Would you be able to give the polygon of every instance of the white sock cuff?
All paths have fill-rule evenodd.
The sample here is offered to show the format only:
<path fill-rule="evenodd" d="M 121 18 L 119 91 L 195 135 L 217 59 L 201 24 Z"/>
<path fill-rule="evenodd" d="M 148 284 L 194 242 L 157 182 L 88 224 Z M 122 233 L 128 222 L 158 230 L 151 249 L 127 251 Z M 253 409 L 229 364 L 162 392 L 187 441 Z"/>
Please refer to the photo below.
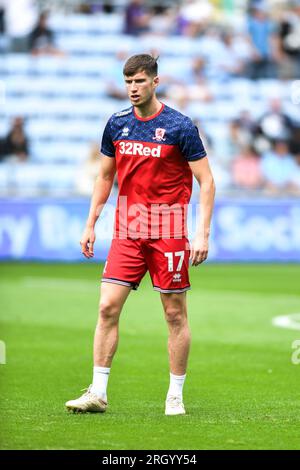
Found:
<path fill-rule="evenodd" d="M 103 367 L 99 366 L 94 366 L 93 369 L 94 372 L 97 373 L 101 373 L 109 375 L 110 371 L 110 368 Z"/>
<path fill-rule="evenodd" d="M 170 378 L 177 379 L 182 379 L 182 380 L 186 378 L 186 374 L 182 375 L 175 375 L 171 373 L 170 374 Z"/>

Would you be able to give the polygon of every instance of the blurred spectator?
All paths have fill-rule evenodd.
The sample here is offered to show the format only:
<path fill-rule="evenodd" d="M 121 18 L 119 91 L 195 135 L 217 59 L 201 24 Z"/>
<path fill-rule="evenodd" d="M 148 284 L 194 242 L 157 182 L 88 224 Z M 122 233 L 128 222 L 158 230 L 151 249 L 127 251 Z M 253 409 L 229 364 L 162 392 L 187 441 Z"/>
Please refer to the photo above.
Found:
<path fill-rule="evenodd" d="M 105 14 L 110 14 L 115 12 L 115 7 L 114 3 L 111 2 L 111 0 L 105 0 L 101 6 L 100 4 L 100 7 Z M 98 3 L 93 5 L 93 12 L 98 11 L 99 11 L 99 5 Z"/>
<path fill-rule="evenodd" d="M 1 55 L 2 51 L 6 51 L 8 47 L 8 39 L 6 35 L 5 34 L 5 17 L 4 0 L 0 0 L 0 53 Z"/>
<path fill-rule="evenodd" d="M 178 33 L 186 36 L 193 37 L 199 36 L 205 29 L 209 22 L 212 17 L 213 11 L 213 7 L 208 0 L 188 0 L 183 2 L 179 10 L 177 19 L 177 23 Z"/>
<path fill-rule="evenodd" d="M 4 10 L 5 24 L 5 32 L 9 38 L 10 42 L 10 52 L 25 53 L 29 51 L 28 38 L 29 34 L 33 27 L 38 17 L 38 8 L 36 0 L 1 0 L 1 5 Z"/>
<path fill-rule="evenodd" d="M 4 139 L 0 137 L 0 163 L 4 160 L 6 156 L 5 153 L 5 139 Z"/>
<path fill-rule="evenodd" d="M 112 6 L 110 2 L 97 2 L 97 0 L 93 1 L 84 1 L 79 4 L 80 5 L 75 5 L 75 11 L 81 14 L 92 14 L 100 12 L 108 13 L 112 13 L 114 10 L 114 6 L 113 4 Z"/>
<path fill-rule="evenodd" d="M 231 152 L 233 155 L 239 153 L 242 148 L 246 148 L 250 146 L 253 139 L 253 135 L 255 127 L 255 123 L 250 114 L 248 110 L 243 110 L 245 111 L 241 111 L 240 115 L 230 123 L 229 127 L 230 135 L 230 142 Z"/>
<path fill-rule="evenodd" d="M 290 148 L 291 152 L 293 155 L 297 155 L 300 154 L 300 124 L 298 121 L 298 123 L 294 125 L 293 132 L 290 144 Z"/>
<path fill-rule="evenodd" d="M 198 55 L 198 56 L 194 57 L 191 65 L 191 69 L 185 71 L 187 83 L 192 84 L 197 83 L 206 77 L 205 67 L 206 63 L 204 58 L 203 57 Z"/>
<path fill-rule="evenodd" d="M 293 180 L 297 169 L 297 165 L 294 159 L 289 152 L 288 145 L 286 141 L 279 140 L 274 143 L 272 150 L 265 152 L 262 156 L 261 167 L 262 165 L 262 172 L 265 182 L 265 189 L 270 194 L 281 194 L 284 192 L 293 192 L 296 190 L 296 186 Z"/>
<path fill-rule="evenodd" d="M 25 134 L 24 127 L 24 120 L 20 117 L 16 117 L 13 122 L 12 126 L 9 132 L 2 142 L 1 148 L 2 158 L 11 157 L 16 158 L 17 160 L 22 162 L 27 160 L 29 155 L 28 140 Z"/>
<path fill-rule="evenodd" d="M 166 95 L 168 99 L 173 100 L 180 106 L 182 101 L 192 101 L 209 102 L 213 100 L 213 96 L 209 86 L 209 84 L 205 77 L 205 62 L 203 58 L 198 56 L 193 59 L 190 69 L 185 70 L 185 77 L 180 77 L 180 73 L 175 81 L 173 77 L 169 77 L 169 82 L 166 88 Z"/>
<path fill-rule="evenodd" d="M 77 177 L 76 184 L 76 189 L 79 194 L 85 196 L 89 196 L 92 194 L 96 177 L 99 173 L 100 165 L 100 158 L 99 147 L 98 143 L 93 143 L 91 146 L 90 153 L 87 160 L 80 166 Z"/>
<path fill-rule="evenodd" d="M 29 37 L 29 46 L 30 50 L 33 55 L 41 55 L 45 54 L 54 55 L 64 55 L 61 51 L 56 48 L 54 44 L 54 35 L 52 31 L 47 25 L 48 13 L 44 12 L 40 14 L 38 22 L 36 26 L 31 33 Z"/>
<path fill-rule="evenodd" d="M 295 194 L 300 195 L 300 153 L 295 156 L 296 167 L 294 175 L 292 179 L 292 181 L 295 186 Z"/>
<path fill-rule="evenodd" d="M 250 56 L 250 49 L 245 40 L 241 35 L 236 42 L 234 35 L 228 32 L 226 32 L 221 35 L 222 44 L 221 42 L 222 49 L 221 54 L 216 57 L 216 63 L 218 67 L 218 71 L 219 75 L 222 74 L 222 78 L 241 76 L 244 74 L 246 63 Z"/>
<path fill-rule="evenodd" d="M 249 77 L 253 79 L 267 78 L 276 77 L 276 69 L 275 58 L 277 58 L 277 43 L 275 33 L 275 26 L 269 18 L 267 5 L 262 1 L 257 1 L 251 5 L 250 12 L 248 19 L 248 31 L 253 50 L 252 55 L 252 60 L 249 64 L 248 71 Z"/>
<path fill-rule="evenodd" d="M 0 0 L 0 36 L 5 34 L 5 13 L 3 0 Z"/>
<path fill-rule="evenodd" d="M 281 59 L 280 64 L 280 77 L 289 79 L 300 77 L 300 0 L 293 0 L 291 7 L 291 9 L 284 9 L 283 14 L 279 22 L 278 31 L 280 42 Z"/>
<path fill-rule="evenodd" d="M 131 0 L 126 7 L 125 12 L 125 20 L 124 33 L 127 34 L 137 36 L 141 34 L 149 31 L 150 14 L 145 6 L 144 0 Z"/>
<path fill-rule="evenodd" d="M 263 180 L 260 163 L 260 157 L 256 154 L 253 151 L 250 147 L 245 147 L 241 152 L 235 159 L 232 166 L 232 172 L 233 182 L 236 187 L 240 189 L 261 189 Z"/>
<path fill-rule="evenodd" d="M 75 7 L 75 11 L 81 14 L 91 14 L 93 13 L 91 4 L 90 3 L 82 2 L 77 6 Z"/>
<path fill-rule="evenodd" d="M 274 140 L 290 140 L 292 136 L 293 130 L 293 123 L 289 116 L 285 114 L 282 108 L 282 104 L 281 100 L 277 98 L 272 98 L 269 104 L 269 108 L 265 114 L 260 118 L 257 124 L 255 140 L 255 149 L 259 152 L 264 150 L 268 148 Z"/>
<path fill-rule="evenodd" d="M 204 78 L 198 78 L 197 82 L 193 85 L 188 86 L 188 96 L 191 101 L 196 101 L 205 102 L 207 103 L 213 101 L 214 98 L 211 89 L 210 89 L 208 81 L 203 77 Z"/>
<path fill-rule="evenodd" d="M 210 102 L 213 100 L 213 96 L 205 79 L 199 79 L 197 83 L 193 85 L 175 84 L 170 84 L 166 90 L 166 96 L 169 100 L 173 100 L 177 105 L 177 107 L 181 107 L 182 103 L 199 101 L 197 102 Z"/>
<path fill-rule="evenodd" d="M 149 21 L 149 27 L 152 34 L 160 35 L 165 36 L 171 34 L 174 28 L 175 12 L 174 8 L 168 8 L 162 5 L 155 5 L 151 10 L 151 15 Z"/>

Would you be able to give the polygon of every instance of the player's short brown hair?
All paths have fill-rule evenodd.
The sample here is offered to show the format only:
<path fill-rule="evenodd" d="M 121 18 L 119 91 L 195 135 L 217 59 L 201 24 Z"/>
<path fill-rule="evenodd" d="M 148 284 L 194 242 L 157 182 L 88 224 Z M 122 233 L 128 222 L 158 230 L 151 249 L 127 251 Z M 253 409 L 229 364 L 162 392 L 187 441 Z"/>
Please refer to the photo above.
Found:
<path fill-rule="evenodd" d="M 157 58 L 154 57 L 148 54 L 138 54 L 130 57 L 126 62 L 123 68 L 123 74 L 126 76 L 130 76 L 134 75 L 139 72 L 143 72 L 144 71 L 147 75 L 152 76 L 157 76 L 158 70 Z"/>

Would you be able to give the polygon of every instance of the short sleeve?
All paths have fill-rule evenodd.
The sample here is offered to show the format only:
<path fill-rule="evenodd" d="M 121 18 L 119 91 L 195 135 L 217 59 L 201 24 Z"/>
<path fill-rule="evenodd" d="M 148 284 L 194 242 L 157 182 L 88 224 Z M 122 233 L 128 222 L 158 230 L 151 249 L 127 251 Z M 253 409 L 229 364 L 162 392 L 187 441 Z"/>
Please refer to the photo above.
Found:
<path fill-rule="evenodd" d="M 112 140 L 111 131 L 110 120 L 109 120 L 106 125 L 103 133 L 101 145 L 101 153 L 102 153 L 107 156 L 111 157 L 115 157 L 115 148 Z"/>
<path fill-rule="evenodd" d="M 179 145 L 181 151 L 186 160 L 191 161 L 198 160 L 206 156 L 207 154 L 205 150 L 201 139 L 199 135 L 198 128 L 194 124 L 191 119 L 187 118 L 182 127 L 180 132 Z"/>

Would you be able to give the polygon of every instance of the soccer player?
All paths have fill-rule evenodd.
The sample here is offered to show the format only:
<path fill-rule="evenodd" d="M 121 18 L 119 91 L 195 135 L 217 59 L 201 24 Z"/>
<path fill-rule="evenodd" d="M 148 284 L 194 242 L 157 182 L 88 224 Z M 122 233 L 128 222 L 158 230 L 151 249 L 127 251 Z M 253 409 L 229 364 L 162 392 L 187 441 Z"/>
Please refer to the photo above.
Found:
<path fill-rule="evenodd" d="M 107 385 L 113 358 L 117 348 L 119 319 L 123 305 L 132 289 L 136 290 L 148 269 L 155 290 L 159 292 L 169 332 L 168 345 L 170 372 L 170 382 L 165 404 L 165 415 L 185 414 L 182 394 L 186 373 L 190 344 L 190 333 L 187 316 L 186 291 L 190 289 L 188 270 L 190 264 L 196 267 L 207 258 L 210 227 L 215 191 L 214 181 L 202 142 L 197 129 L 189 118 L 160 102 L 156 96 L 156 89 L 159 83 L 157 60 L 148 54 L 139 54 L 129 58 L 125 64 L 123 72 L 129 98 L 132 104 L 130 108 L 112 115 L 104 130 L 101 148 L 101 167 L 95 185 L 86 226 L 81 241 L 82 253 L 87 258 L 94 257 L 95 224 L 108 198 L 117 172 L 119 190 L 114 229 L 114 235 L 102 277 L 99 308 L 99 316 L 94 339 L 94 364 L 92 384 L 82 396 L 66 403 L 67 409 L 79 412 L 104 412 L 107 407 Z M 200 217 L 195 238 L 190 246 L 187 236 L 186 211 L 191 195 L 193 174 L 200 186 Z"/>

